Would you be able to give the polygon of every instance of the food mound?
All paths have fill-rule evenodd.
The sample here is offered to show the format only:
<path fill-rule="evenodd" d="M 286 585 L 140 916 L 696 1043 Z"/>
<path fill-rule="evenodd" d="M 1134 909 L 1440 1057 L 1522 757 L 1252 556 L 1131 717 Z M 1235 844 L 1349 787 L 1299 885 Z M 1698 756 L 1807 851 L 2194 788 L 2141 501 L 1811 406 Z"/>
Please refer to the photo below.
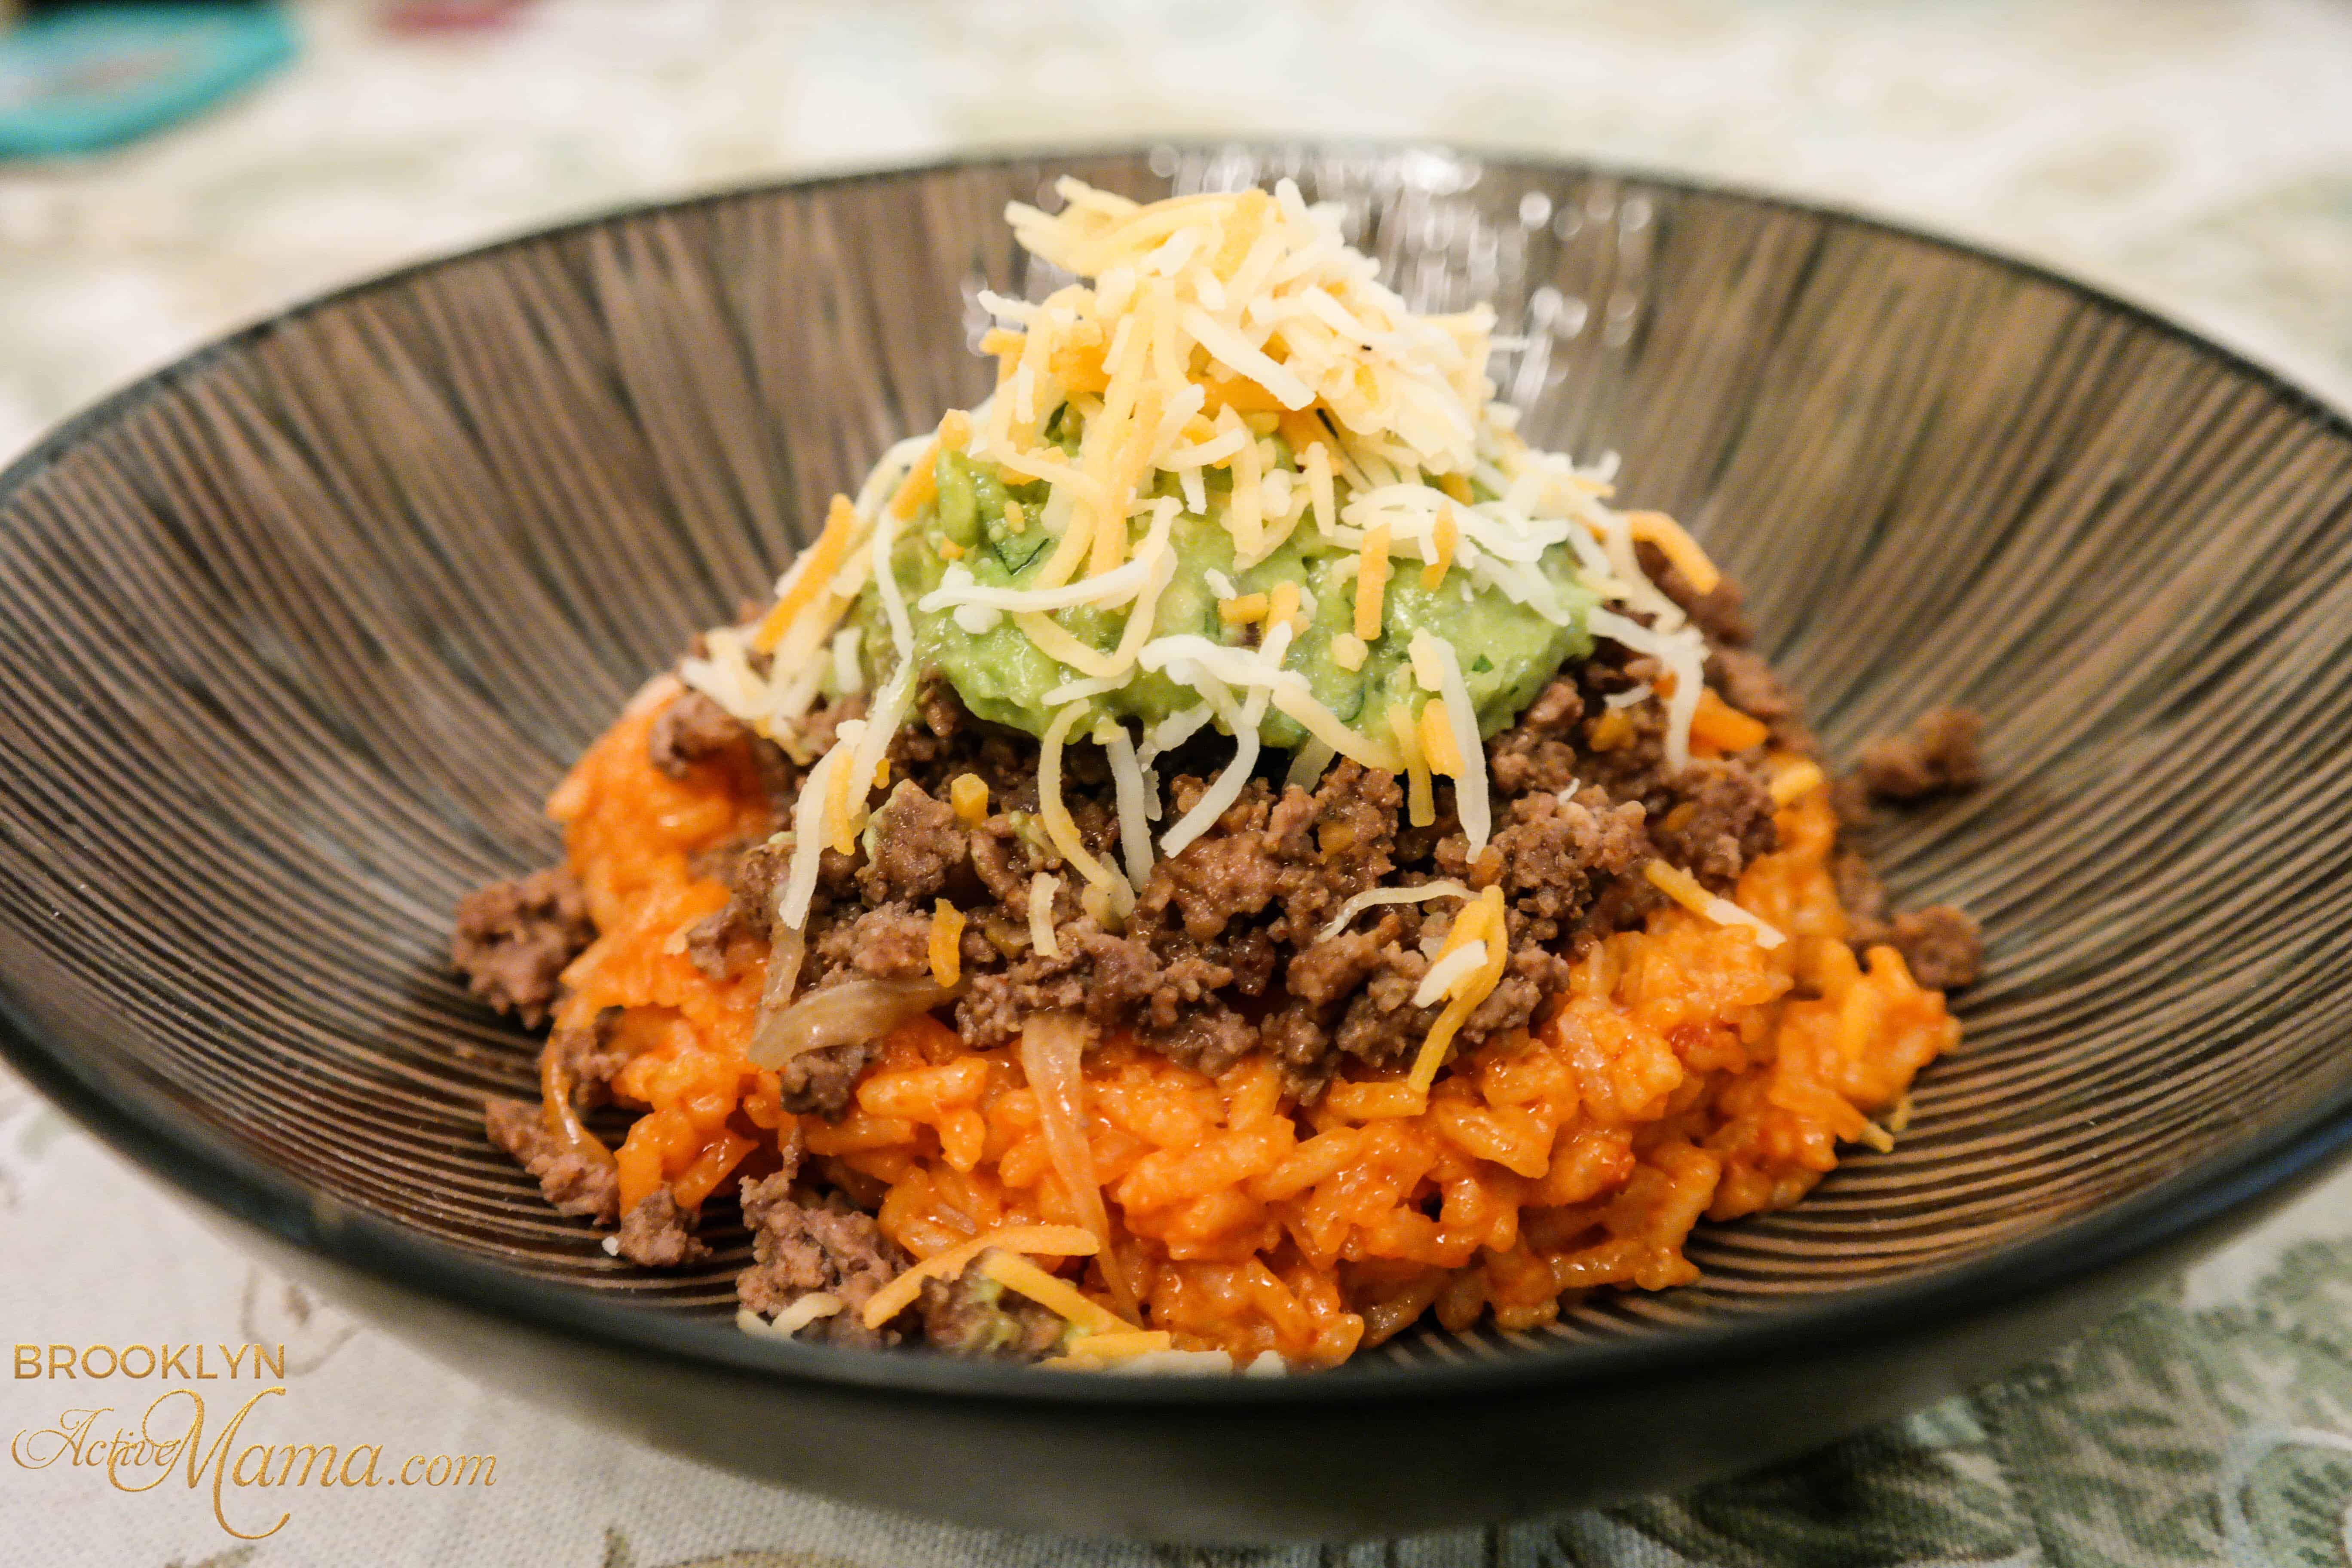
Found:
<path fill-rule="evenodd" d="M 1060 213 L 1007 209 L 1026 250 L 1077 279 L 1035 303 L 982 294 L 995 392 L 889 451 L 746 623 L 706 631 L 674 673 L 653 681 L 552 795 L 566 864 L 477 893 L 459 911 L 456 959 L 480 997 L 551 1029 L 537 1102 L 491 1101 L 487 1127 L 561 1212 L 614 1228 L 606 1250 L 652 1268 L 701 1260 L 711 1205 L 737 1202 L 752 1243 L 738 1321 L 757 1333 L 1129 1370 L 1280 1370 L 1334 1364 L 1421 1321 L 1529 1330 L 1589 1289 L 1684 1285 L 1692 1226 L 1795 1204 L 1853 1142 L 1889 1147 L 1916 1072 L 1958 1038 L 1942 993 L 1975 972 L 1976 928 L 1944 907 L 1896 916 L 1838 833 L 1868 792 L 1912 797 L 1974 782 L 1974 716 L 1939 711 L 1833 781 L 1788 695 L 1748 643 L 1737 590 L 1666 515 L 1612 510 L 1611 474 L 1528 446 L 1486 374 L 1492 312 L 1417 315 L 1292 185 L 1138 204 L 1066 181 Z"/>

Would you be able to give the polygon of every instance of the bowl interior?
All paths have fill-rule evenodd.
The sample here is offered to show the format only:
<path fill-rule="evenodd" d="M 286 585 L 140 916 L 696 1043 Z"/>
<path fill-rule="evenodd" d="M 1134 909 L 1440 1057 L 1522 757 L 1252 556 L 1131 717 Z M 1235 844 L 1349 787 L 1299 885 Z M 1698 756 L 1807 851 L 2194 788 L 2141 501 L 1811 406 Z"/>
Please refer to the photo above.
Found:
<path fill-rule="evenodd" d="M 198 1128 L 320 1194 L 557 1288 L 720 1315 L 749 1248 L 735 1226 L 699 1269 L 652 1275 L 611 1259 L 483 1140 L 479 1098 L 531 1092 L 534 1044 L 468 1001 L 444 964 L 451 908 L 473 886 L 557 858 L 539 803 L 640 681 L 772 578 L 833 490 L 850 487 L 886 443 L 985 393 L 974 290 L 1042 291 L 999 216 L 1066 172 L 1138 197 L 1286 174 L 1330 200 L 1417 304 L 1494 303 L 1510 337 L 1496 376 L 1538 445 L 1622 456 L 1620 499 L 1682 517 L 1748 588 L 1767 646 L 1837 752 L 1946 700 L 1986 710 L 1990 787 L 1885 826 L 1872 847 L 1898 896 L 1968 906 L 1990 937 L 1990 975 L 1962 1000 L 1967 1044 L 1927 1074 L 1899 1148 L 1853 1157 L 1797 1209 L 1702 1233 L 1703 1283 L 1662 1296 L 1602 1293 L 1541 1334 L 1413 1339 L 1385 1352 L 1410 1362 L 1626 1336 L 1950 1268 L 2130 1195 L 2343 1092 L 2351 993 L 2338 978 L 2352 900 L 2342 735 L 2352 702 L 2352 437 L 2327 412 L 2165 324 L 2031 269 L 1849 218 L 1668 182 L 1434 153 L 1269 149 L 987 163 L 738 194 L 590 223 L 368 283 L 205 351 L 85 416 L 16 469 L 0 497 L 0 630 L 13 679 L 0 715 L 0 988 L 17 1023 L 140 1117 Z"/>

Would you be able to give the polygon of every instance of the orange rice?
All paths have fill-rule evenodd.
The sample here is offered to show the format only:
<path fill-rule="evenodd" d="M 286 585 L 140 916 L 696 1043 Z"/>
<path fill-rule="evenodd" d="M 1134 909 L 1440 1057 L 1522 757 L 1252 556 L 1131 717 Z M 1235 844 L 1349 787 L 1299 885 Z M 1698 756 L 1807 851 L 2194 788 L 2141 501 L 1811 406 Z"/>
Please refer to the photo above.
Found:
<path fill-rule="evenodd" d="M 1857 963 L 1829 868 L 1837 824 L 1819 784 L 1779 811 L 1780 848 L 1747 868 L 1735 899 L 1790 939 L 1768 952 L 1753 933 L 1671 907 L 1592 947 L 1534 1028 L 1493 1040 L 1451 1063 L 1417 1115 L 1382 1114 L 1400 1098 L 1376 1080 L 1339 1083 L 1310 1110 L 1285 1104 L 1272 1063 L 1254 1058 L 1213 1079 L 1114 1036 L 1087 1055 L 1089 1135 L 1115 1247 L 1071 1277 L 1106 1303 L 1105 1267 L 1121 1268 L 1149 1321 L 1181 1346 L 1328 1365 L 1396 1333 L 1429 1310 L 1454 1329 L 1489 1314 L 1503 1328 L 1529 1329 L 1556 1318 L 1563 1296 L 1601 1286 L 1659 1289 L 1697 1278 L 1683 1249 L 1692 1226 L 1792 1205 L 1835 1164 L 1840 1143 L 1886 1139 L 1867 1119 L 1896 1103 L 1917 1071 L 1959 1037 L 1940 993 L 1917 987 L 1894 949 L 1875 946 Z M 680 1204 L 697 1207 L 794 1122 L 814 1167 L 877 1214 L 882 1232 L 919 1259 L 1003 1224 L 1085 1223 L 1057 1175 L 1014 1049 L 972 1051 L 940 1020 L 921 1017 L 893 1034 L 839 1122 L 784 1112 L 776 1077 L 743 1058 L 764 979 L 764 963 L 714 982 L 685 954 L 685 928 L 726 903 L 727 889 L 690 869 L 698 854 L 770 825 L 749 764 L 705 763 L 681 782 L 653 767 L 646 741 L 659 702 L 641 701 L 587 752 L 551 801 L 601 935 L 567 970 L 559 1027 L 623 1008 L 615 1038 L 635 1054 L 613 1085 L 623 1105 L 646 1108 L 617 1152 L 623 1213 L 665 1183 Z"/>

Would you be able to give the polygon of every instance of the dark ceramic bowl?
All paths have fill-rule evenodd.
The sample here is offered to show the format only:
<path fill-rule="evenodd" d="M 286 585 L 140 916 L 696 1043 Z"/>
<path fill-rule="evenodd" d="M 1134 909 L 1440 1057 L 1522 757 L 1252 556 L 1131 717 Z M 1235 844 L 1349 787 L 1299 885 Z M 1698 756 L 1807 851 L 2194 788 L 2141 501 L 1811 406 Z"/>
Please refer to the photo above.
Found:
<path fill-rule="evenodd" d="M 226 1219 L 268 1258 L 475 1377 L 666 1447 L 773 1480 L 919 1513 L 1093 1534 L 1245 1541 L 1404 1531 L 1688 1484 L 1886 1418 L 2039 1352 L 2308 1181 L 2352 1135 L 2345 947 L 2352 923 L 2352 429 L 2309 398 L 2166 322 L 2035 269 L 1844 216 L 1647 176 L 1432 153 L 1274 148 L 1004 160 L 788 185 L 604 218 L 366 283 L 203 351 L 73 421 L 0 479 L 0 971 L 6 1056 L 76 1117 Z M 1667 1295 L 1601 1295 L 1540 1334 L 1423 1335 L 1332 1373 L 1276 1381 L 1123 1380 L 753 1341 L 728 1321 L 740 1229 L 698 1273 L 636 1273 L 552 1212 L 481 1136 L 479 1097 L 529 1091 L 533 1045 L 468 1001 L 442 963 L 452 905 L 471 886 L 555 858 L 539 802 L 640 680 L 773 577 L 810 521 L 889 441 L 987 388 L 967 345 L 973 289 L 1032 287 L 998 215 L 1065 172 L 1137 195 L 1289 174 L 1348 206 L 1401 287 L 1428 305 L 1489 298 L 1528 344 L 1498 366 L 1540 445 L 1623 454 L 1624 495 L 1685 518 L 1749 588 L 1768 644 L 1837 749 L 1948 700 L 1987 710 L 1992 786 L 1888 828 L 1874 847 L 1898 892 L 1968 905 L 1990 934 L 1990 974 L 1965 998 L 1968 1043 L 1927 1075 L 1900 1148 L 1855 1157 L 1794 1211 L 1709 1230 L 1691 1247 L 1705 1282 Z"/>

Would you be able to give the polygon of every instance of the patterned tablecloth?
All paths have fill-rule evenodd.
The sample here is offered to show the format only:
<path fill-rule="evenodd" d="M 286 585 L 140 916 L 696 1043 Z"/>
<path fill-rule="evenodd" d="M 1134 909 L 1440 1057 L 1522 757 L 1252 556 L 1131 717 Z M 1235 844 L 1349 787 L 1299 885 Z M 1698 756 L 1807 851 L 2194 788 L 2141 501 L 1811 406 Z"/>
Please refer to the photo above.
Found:
<path fill-rule="evenodd" d="M 1076 142 L 1255 131 L 1433 136 L 1599 155 L 1799 190 L 1995 239 L 2164 304 L 2339 396 L 2352 378 L 2352 9 L 2327 0 L 1915 0 L 1400 3 L 1230 0 L 816 4 L 545 0 L 501 32 L 394 39 L 360 6 L 303 9 L 307 56 L 291 72 L 199 124 L 83 166 L 0 168 L 0 448 L 15 449 L 69 409 L 203 339 L 306 292 L 409 258 L 604 205 L 810 168 L 910 159 L 985 142 Z M 12 1345 L 106 1345 L 125 1372 L 155 1350 L 205 1394 L 217 1425 L 259 1385 L 247 1343 L 284 1348 L 284 1398 L 250 1416 L 265 1442 L 333 1442 L 425 1479 L 436 1456 L 497 1456 L 491 1484 L 226 1491 L 226 1522 L 178 1479 L 141 1495 L 109 1488 L 97 1444 L 164 1384 L 22 1376 L 0 1384 L 0 1562 L 47 1564 L 604 1564 L 604 1568 L 1166 1564 L 2340 1564 L 2352 1544 L 2352 1177 L 2340 1180 L 2042 1365 L 1809 1459 L 1695 1493 L 1512 1527 L 1381 1544 L 1252 1553 L 1093 1547 L 931 1527 L 756 1487 L 491 1396 L 258 1269 L 14 1081 L 0 1075 L 0 1321 Z M 76 1438 L 72 1409 L 113 1406 Z"/>

